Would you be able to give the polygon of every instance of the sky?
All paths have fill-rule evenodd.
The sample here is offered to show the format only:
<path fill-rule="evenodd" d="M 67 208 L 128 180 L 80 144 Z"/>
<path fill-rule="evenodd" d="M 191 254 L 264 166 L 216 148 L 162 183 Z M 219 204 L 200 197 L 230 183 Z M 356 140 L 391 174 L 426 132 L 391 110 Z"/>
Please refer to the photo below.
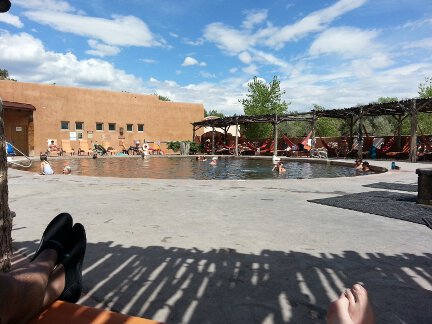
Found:
<path fill-rule="evenodd" d="M 315 103 L 328 109 L 346 108 L 375 101 L 380 97 L 414 98 L 418 96 L 418 85 L 432 75 L 432 0 L 284 0 L 157 0 L 73 0 L 11 0 L 13 8 L 7 13 L 0 13 L 0 68 L 8 70 L 11 77 L 19 81 L 103 89 L 144 94 L 157 94 L 179 102 L 202 103 L 207 110 L 216 110 L 226 115 L 243 114 L 243 108 L 240 102 L 248 92 L 248 83 L 256 76 L 268 84 L 276 75 L 284 92 L 283 99 L 290 104 L 289 111 L 310 111 Z"/>

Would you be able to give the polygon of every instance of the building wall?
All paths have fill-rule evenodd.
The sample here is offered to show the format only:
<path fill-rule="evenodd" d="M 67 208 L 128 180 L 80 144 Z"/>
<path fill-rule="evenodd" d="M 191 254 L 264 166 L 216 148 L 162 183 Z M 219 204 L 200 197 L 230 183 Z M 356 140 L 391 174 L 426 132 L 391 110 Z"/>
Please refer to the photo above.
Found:
<path fill-rule="evenodd" d="M 200 104 L 184 103 L 160 101 L 156 95 L 146 95 L 71 87 L 6 81 L 0 81 L 0 95 L 3 100 L 31 104 L 37 109 L 33 113 L 33 122 L 29 122 L 29 127 L 33 134 L 29 134 L 29 153 L 34 156 L 47 150 L 47 139 L 56 139 L 59 144 L 62 139 L 70 139 L 71 132 L 75 132 L 75 122 L 84 122 L 82 137 L 89 142 L 98 142 L 109 141 L 114 148 L 118 148 L 119 142 L 123 141 L 126 147 L 132 145 L 135 140 L 152 142 L 153 141 L 161 141 L 164 149 L 163 142 L 177 140 L 192 140 L 192 122 L 202 120 L 204 115 L 204 106 Z M 69 121 L 69 130 L 61 130 L 61 121 Z M 95 131 L 97 121 L 104 124 L 104 131 Z M 108 123 L 116 123 L 116 131 L 108 131 Z M 126 124 L 133 124 L 134 129 L 131 133 L 127 131 Z M 137 124 L 144 124 L 144 132 L 138 132 Z M 78 140 L 70 142 L 77 152 Z M 124 130 L 123 137 L 120 133 L 121 126 Z M 5 119 L 6 124 L 14 119 Z"/>

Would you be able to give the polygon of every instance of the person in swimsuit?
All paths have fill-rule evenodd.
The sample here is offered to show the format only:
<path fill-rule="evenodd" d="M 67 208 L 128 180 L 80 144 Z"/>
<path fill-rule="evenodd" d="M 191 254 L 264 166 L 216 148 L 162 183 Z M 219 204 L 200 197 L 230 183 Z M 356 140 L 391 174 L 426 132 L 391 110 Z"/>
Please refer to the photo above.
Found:
<path fill-rule="evenodd" d="M 54 174 L 54 172 L 50 164 L 47 160 L 47 155 L 45 154 L 43 154 L 41 155 L 40 156 L 41 163 L 40 168 L 40 174 L 43 175 L 50 175 Z"/>

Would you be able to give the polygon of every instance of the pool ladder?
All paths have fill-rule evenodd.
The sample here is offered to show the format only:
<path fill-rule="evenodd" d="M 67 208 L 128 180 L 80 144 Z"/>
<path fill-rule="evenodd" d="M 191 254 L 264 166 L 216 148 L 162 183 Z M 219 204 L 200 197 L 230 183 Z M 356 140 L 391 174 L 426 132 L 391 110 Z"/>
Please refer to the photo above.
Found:
<path fill-rule="evenodd" d="M 32 164 L 32 160 L 17 148 L 15 147 L 10 143 L 6 142 L 6 146 L 7 160 L 8 163 L 16 165 L 22 167 L 27 168 L 31 166 Z M 26 158 L 26 160 L 22 161 L 15 161 L 11 158 L 13 158 L 13 156 L 10 156 L 8 150 L 8 146 L 12 147 L 14 151 L 16 151 L 23 155 L 22 156 Z"/>

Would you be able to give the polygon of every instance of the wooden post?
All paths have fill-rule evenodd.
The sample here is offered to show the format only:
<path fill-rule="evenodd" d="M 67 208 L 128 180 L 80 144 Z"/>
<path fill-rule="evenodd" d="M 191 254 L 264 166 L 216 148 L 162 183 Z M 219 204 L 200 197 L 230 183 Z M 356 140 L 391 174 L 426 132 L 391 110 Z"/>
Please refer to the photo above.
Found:
<path fill-rule="evenodd" d="M 396 148 L 399 152 L 400 151 L 402 147 L 402 124 L 403 120 L 405 117 L 403 119 L 402 115 L 399 115 L 395 116 L 391 116 L 396 119 L 397 124 L 396 129 L 396 137 L 397 135 Z"/>
<path fill-rule="evenodd" d="M 275 120 L 273 124 L 274 130 L 274 149 L 273 156 L 277 156 L 277 152 L 278 138 L 278 129 L 277 124 L 278 126 L 277 117 L 277 112 L 275 115 Z"/>
<path fill-rule="evenodd" d="M 358 143 L 359 143 L 358 147 L 357 158 L 361 160 L 363 159 L 363 112 L 361 106 L 359 109 L 358 124 L 359 122 L 358 129 Z"/>
<path fill-rule="evenodd" d="M 215 153 L 215 127 L 212 127 L 212 155 L 216 154 Z"/>
<path fill-rule="evenodd" d="M 238 156 L 239 155 L 238 148 L 238 120 L 236 123 L 235 141 L 235 156 Z"/>
<path fill-rule="evenodd" d="M 12 225 L 12 216 L 8 204 L 8 190 L 7 167 L 6 141 L 5 136 L 3 115 L 4 117 L 3 108 L 3 104 L 0 97 L 0 272 L 5 272 L 9 270 L 11 266 L 12 248 L 12 241 L 11 237 Z"/>
<path fill-rule="evenodd" d="M 353 146 L 353 130 L 354 122 L 353 117 L 352 115 L 349 119 L 348 124 L 349 122 L 349 128 L 350 132 L 349 136 L 348 145 L 349 151 L 351 151 Z"/>
<path fill-rule="evenodd" d="M 316 143 L 316 125 L 317 121 L 316 112 L 317 111 L 313 110 L 312 125 L 312 130 L 311 139 L 312 137 L 311 146 L 311 150 L 314 149 L 315 149 Z"/>
<path fill-rule="evenodd" d="M 417 114 L 416 99 L 412 99 L 412 104 L 410 110 L 410 119 L 411 129 L 410 136 L 411 134 L 410 141 L 410 146 L 409 161 L 412 162 L 417 162 L 417 131 L 418 121 Z"/>
<path fill-rule="evenodd" d="M 194 124 L 193 126 L 193 131 L 192 142 L 196 141 L 195 140 L 195 132 L 196 130 Z"/>
<path fill-rule="evenodd" d="M 227 145 L 227 134 L 230 127 L 231 126 L 225 126 L 224 129 L 224 145 Z"/>

